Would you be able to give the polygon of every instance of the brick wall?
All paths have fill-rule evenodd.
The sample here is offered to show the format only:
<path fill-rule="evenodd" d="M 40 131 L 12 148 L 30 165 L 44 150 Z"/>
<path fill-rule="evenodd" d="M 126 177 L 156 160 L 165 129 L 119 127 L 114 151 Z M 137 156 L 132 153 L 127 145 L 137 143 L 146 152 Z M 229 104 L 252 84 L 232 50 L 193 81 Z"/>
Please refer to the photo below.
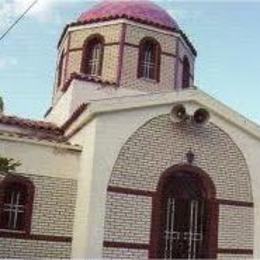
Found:
<path fill-rule="evenodd" d="M 105 233 L 105 241 L 112 241 L 129 242 L 134 243 L 137 241 L 140 243 L 149 243 L 150 228 L 151 222 L 151 207 L 152 199 L 142 196 L 138 196 L 122 194 L 118 194 L 109 192 L 107 198 L 107 206 L 111 210 L 107 211 L 105 226 L 106 226 Z"/>
<path fill-rule="evenodd" d="M 47 177 L 32 175 L 28 176 L 35 185 L 35 193 L 33 207 L 33 211 L 31 231 L 31 238 L 24 239 L 8 238 L 0 238 L 0 258 L 5 257 L 19 258 L 38 257 L 70 257 L 71 243 L 66 241 L 58 242 L 52 242 L 56 237 L 61 238 L 70 238 L 72 235 L 72 229 L 74 217 L 74 213 L 76 196 L 77 184 L 75 180 L 58 178 Z"/>
<path fill-rule="evenodd" d="M 66 55 L 67 63 L 67 80 L 72 72 L 80 72 L 80 69 L 82 57 L 82 51 L 83 45 L 86 39 L 91 35 L 95 34 L 99 34 L 103 36 L 105 40 L 105 44 L 112 43 L 118 43 L 120 39 L 122 24 L 117 24 L 113 25 L 109 25 L 97 27 L 86 28 L 79 30 L 74 31 L 70 33 L 71 37 L 70 39 L 69 50 L 65 51 L 70 53 Z M 102 75 L 102 79 L 116 82 L 117 71 L 118 57 L 119 49 L 119 45 L 114 45 L 112 46 L 105 46 L 104 51 L 103 68 Z M 63 48 L 67 49 L 66 41 Z"/>
<path fill-rule="evenodd" d="M 178 55 L 177 46 L 177 37 L 151 27 L 151 28 L 137 24 L 127 24 L 126 31 L 125 44 L 122 68 L 121 86 L 133 89 L 138 89 L 144 91 L 151 91 L 172 90 L 175 85 L 175 81 L 176 55 Z M 66 70 L 66 77 L 63 77 L 62 81 L 65 82 L 69 77 L 71 73 L 80 71 L 82 55 L 82 50 L 84 42 L 90 35 L 99 34 L 103 36 L 107 45 L 104 49 L 104 53 L 102 79 L 116 82 L 117 78 L 119 49 L 119 43 L 121 39 L 122 24 L 111 24 L 99 26 L 85 27 L 81 29 L 70 32 L 70 42 L 67 35 L 60 50 L 64 49 L 66 56 L 64 60 L 63 76 Z M 160 43 L 162 51 L 161 60 L 161 73 L 160 82 L 138 79 L 137 79 L 138 51 L 139 42 L 145 37 L 153 37 Z M 181 63 L 184 55 L 188 56 L 191 64 L 192 81 L 193 76 L 194 58 L 189 49 L 185 48 L 183 44 L 180 44 L 180 50 L 178 62 L 179 62 L 179 68 L 178 73 L 182 74 Z M 112 43 L 114 45 L 108 45 Z"/>
<path fill-rule="evenodd" d="M 194 165 L 208 173 L 216 187 L 217 199 L 252 203 L 252 199 L 250 179 L 247 165 L 242 154 L 236 145 L 226 133 L 211 123 L 203 127 L 199 127 L 183 123 L 173 124 L 170 120 L 169 115 L 162 115 L 151 120 L 135 132 L 128 140 L 121 150 L 112 172 L 109 186 L 148 192 L 155 192 L 160 176 L 165 170 L 174 165 L 186 162 L 186 154 L 191 148 L 195 155 Z M 105 224 L 105 241 L 132 243 L 134 240 L 139 243 L 149 244 L 150 235 L 148 231 L 151 218 L 151 197 L 142 195 L 135 196 L 118 192 L 109 191 L 107 196 Z M 219 249 L 234 249 L 253 250 L 253 208 L 239 205 L 220 205 L 219 218 Z M 115 258 L 118 253 L 114 247 L 110 254 L 114 253 Z M 104 254 L 108 249 L 104 247 Z"/>
<path fill-rule="evenodd" d="M 23 240 L 21 239 L 17 240 L 4 238 L 0 238 L 0 258 L 21 258 L 25 259 L 46 258 L 70 258 L 71 245 L 70 243 L 58 242 L 37 241 L 27 240 Z"/>
<path fill-rule="evenodd" d="M 146 250 L 127 249 L 121 248 L 122 249 L 114 248 L 105 248 L 103 253 L 103 257 L 106 258 L 112 259 L 114 258 L 118 258 L 139 259 L 147 259 L 148 257 L 148 251 Z"/>

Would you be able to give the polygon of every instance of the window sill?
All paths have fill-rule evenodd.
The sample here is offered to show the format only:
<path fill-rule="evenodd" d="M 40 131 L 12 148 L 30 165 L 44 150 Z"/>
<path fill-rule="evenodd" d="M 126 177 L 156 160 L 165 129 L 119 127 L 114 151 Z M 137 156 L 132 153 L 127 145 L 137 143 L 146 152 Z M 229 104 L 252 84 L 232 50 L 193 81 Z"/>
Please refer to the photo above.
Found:
<path fill-rule="evenodd" d="M 4 229 L 0 229 L 1 234 L 2 232 L 7 233 L 13 233 L 23 234 L 27 233 L 24 231 L 14 230 Z"/>
<path fill-rule="evenodd" d="M 21 239 L 26 237 L 30 234 L 25 231 L 12 230 L 4 229 L 0 229 L 0 237 L 9 238 L 14 238 Z"/>
<path fill-rule="evenodd" d="M 150 79 L 141 77 L 140 79 L 139 77 L 139 80 L 143 80 L 142 81 L 154 84 L 158 84 L 159 82 L 158 81 L 154 79 Z"/>

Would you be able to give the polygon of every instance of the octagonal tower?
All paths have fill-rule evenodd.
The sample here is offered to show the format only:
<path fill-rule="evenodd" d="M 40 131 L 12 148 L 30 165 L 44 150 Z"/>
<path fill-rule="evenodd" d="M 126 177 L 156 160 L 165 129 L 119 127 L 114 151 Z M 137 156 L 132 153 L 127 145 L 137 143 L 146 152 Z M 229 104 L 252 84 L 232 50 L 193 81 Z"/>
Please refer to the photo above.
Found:
<path fill-rule="evenodd" d="M 193 86 L 194 76 L 194 66 L 196 55 L 196 51 L 175 20 L 162 8 L 150 1 L 112 1 L 108 0 L 99 3 L 89 10 L 82 13 L 77 21 L 66 26 L 58 44 L 58 62 L 52 106 L 47 116 L 47 120 L 53 121 L 61 125 L 79 106 L 92 100 L 167 91 L 188 88 Z"/>

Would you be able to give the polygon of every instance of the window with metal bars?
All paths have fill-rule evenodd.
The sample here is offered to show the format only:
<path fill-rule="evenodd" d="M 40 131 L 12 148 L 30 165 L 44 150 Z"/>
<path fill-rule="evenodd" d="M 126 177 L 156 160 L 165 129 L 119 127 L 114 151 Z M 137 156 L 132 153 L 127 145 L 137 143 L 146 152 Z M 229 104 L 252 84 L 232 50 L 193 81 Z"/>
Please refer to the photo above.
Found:
<path fill-rule="evenodd" d="M 30 230 L 31 219 L 33 198 L 34 190 L 32 183 L 27 180 L 25 182 L 23 178 L 19 178 L 19 180 L 14 180 L 13 176 L 10 180 L 7 176 L 7 180 L 4 180 L 0 187 L 1 192 L 0 193 L 0 231 L 11 232 L 29 232 Z"/>
<path fill-rule="evenodd" d="M 89 39 L 87 39 L 84 45 L 83 55 L 82 59 L 81 72 L 88 75 L 95 76 L 101 76 L 102 70 L 103 57 L 104 43 L 103 37 L 95 35 L 96 36 L 93 36 Z"/>
<path fill-rule="evenodd" d="M 151 237 L 149 256 L 150 258 L 179 259 L 189 259 L 212 258 L 216 258 L 217 247 L 218 205 L 215 198 L 215 189 L 214 185 L 208 177 L 199 169 L 195 167 L 183 166 L 176 166 L 176 172 L 166 172 L 159 183 L 157 192 L 153 200 L 153 211 Z"/>
<path fill-rule="evenodd" d="M 160 79 L 160 58 L 161 60 L 160 53 L 160 47 L 159 43 L 155 40 L 151 38 L 145 38 L 140 42 L 139 49 L 139 55 L 138 74 L 138 78 L 148 79 L 152 80 L 156 80 L 158 83 Z"/>

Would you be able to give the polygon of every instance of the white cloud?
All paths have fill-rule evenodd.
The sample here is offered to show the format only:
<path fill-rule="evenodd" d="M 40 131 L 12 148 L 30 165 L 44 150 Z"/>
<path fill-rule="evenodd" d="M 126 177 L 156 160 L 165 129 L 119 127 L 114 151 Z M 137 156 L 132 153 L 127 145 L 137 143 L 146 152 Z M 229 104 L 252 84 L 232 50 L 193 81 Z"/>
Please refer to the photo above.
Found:
<path fill-rule="evenodd" d="M 87 2 L 91 0 L 38 0 L 38 1 L 31 9 L 27 14 L 27 17 L 34 18 L 32 19 L 37 19 L 39 21 L 47 21 L 52 17 L 53 17 L 55 9 L 59 6 L 61 5 L 73 3 L 73 4 L 83 2 Z M 34 1 L 35 0 L 0 0 L 0 29 L 7 26 L 8 25 L 16 18 L 24 12 Z"/>
<path fill-rule="evenodd" d="M 0 57 L 0 70 L 3 70 L 13 66 L 16 66 L 18 63 L 17 59 L 13 57 Z"/>

